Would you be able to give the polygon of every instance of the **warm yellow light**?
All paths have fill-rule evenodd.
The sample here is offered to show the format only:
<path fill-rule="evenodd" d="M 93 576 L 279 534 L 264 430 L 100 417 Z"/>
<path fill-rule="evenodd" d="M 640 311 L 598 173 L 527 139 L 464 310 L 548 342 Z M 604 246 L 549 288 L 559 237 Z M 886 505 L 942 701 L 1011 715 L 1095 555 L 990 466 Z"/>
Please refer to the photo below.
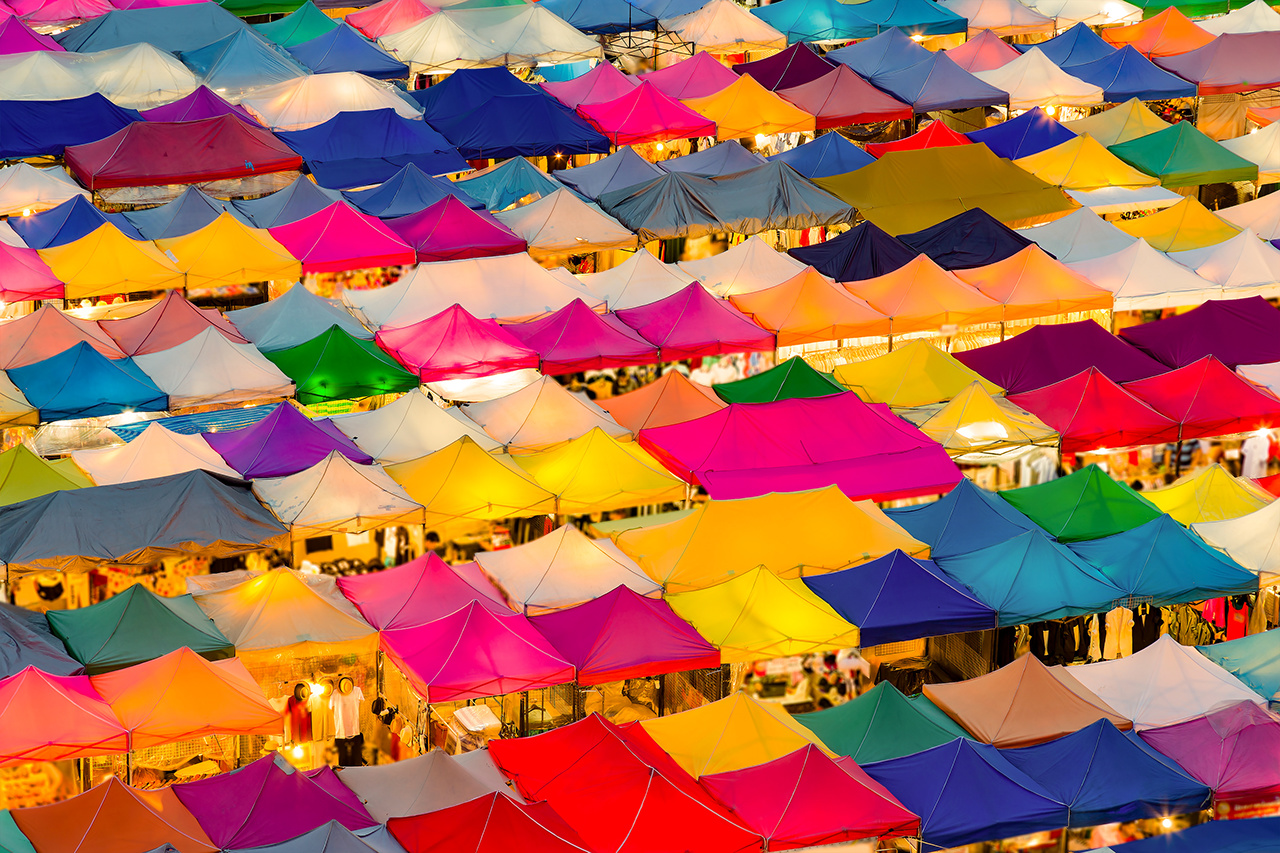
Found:
<path fill-rule="evenodd" d="M 1056 115 L 1057 109 L 1056 105 L 1049 104 L 1044 109 L 1047 115 L 1052 116 Z"/>
<path fill-rule="evenodd" d="M 768 139 L 766 135 L 761 133 L 755 135 L 755 140 L 757 147 L 763 147 L 767 143 Z"/>
<path fill-rule="evenodd" d="M 911 38 L 918 43 L 924 41 L 924 36 L 921 34 L 911 34 Z"/>
<path fill-rule="evenodd" d="M 560 152 L 556 152 L 554 156 L 556 160 L 562 160 L 564 155 Z"/>
<path fill-rule="evenodd" d="M 1165 818 L 1161 820 L 1161 825 L 1163 829 L 1169 829 L 1173 826 L 1171 818 Z"/>
<path fill-rule="evenodd" d="M 326 689 L 324 684 L 319 683 L 310 683 L 309 686 L 311 695 L 316 696 L 322 696 L 325 692 Z"/>
<path fill-rule="evenodd" d="M 22 216 L 25 217 L 32 215 L 32 209 L 28 208 L 24 208 L 22 211 Z"/>
<path fill-rule="evenodd" d="M 293 758 L 298 759 L 302 759 L 304 755 L 304 748 L 300 745 L 294 745 L 291 750 L 291 754 Z"/>
<path fill-rule="evenodd" d="M 661 152 L 665 149 L 663 143 L 659 142 L 657 142 L 655 148 L 656 146 L 656 151 Z"/>

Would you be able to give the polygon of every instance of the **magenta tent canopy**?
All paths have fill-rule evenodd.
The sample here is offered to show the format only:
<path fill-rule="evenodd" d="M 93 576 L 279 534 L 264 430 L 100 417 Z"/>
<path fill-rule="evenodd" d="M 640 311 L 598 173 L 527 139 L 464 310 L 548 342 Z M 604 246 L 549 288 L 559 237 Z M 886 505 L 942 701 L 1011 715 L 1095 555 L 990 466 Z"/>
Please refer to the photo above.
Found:
<path fill-rule="evenodd" d="M 1117 384 L 1145 378 L 1164 372 L 1167 367 L 1108 332 L 1091 319 L 1078 322 L 1055 325 L 1038 325 L 1007 340 L 972 350 L 954 353 L 956 359 L 1009 393 L 1016 394 L 1045 387 L 1094 368 Z"/>
<path fill-rule="evenodd" d="M 361 213 L 345 201 L 338 201 L 298 221 L 268 229 L 269 233 L 302 263 L 303 272 L 336 272 L 379 267 L 410 265 L 416 262 L 416 252 L 379 220 Z"/>
<path fill-rule="evenodd" d="M 335 449 L 357 464 L 370 464 L 374 461 L 328 421 L 310 421 L 288 402 L 277 405 L 266 417 L 252 425 L 227 432 L 202 433 L 205 440 L 224 460 L 228 465 L 247 479 L 288 476 L 323 461 Z"/>
<path fill-rule="evenodd" d="M 609 62 L 601 62 L 588 72 L 572 79 L 558 82 L 543 82 L 541 88 L 558 101 L 571 109 L 576 109 L 582 105 L 611 101 L 627 93 L 638 85 L 638 79 L 625 74 Z"/>
<path fill-rule="evenodd" d="M 1167 726 L 1147 729 L 1139 734 L 1148 745 L 1172 759 L 1194 778 L 1212 789 L 1217 802 L 1249 802 L 1275 798 L 1280 792 L 1280 767 L 1274 758 L 1280 751 L 1280 721 L 1254 702 L 1245 701 L 1202 716 Z"/>
<path fill-rule="evenodd" d="M 411 325 L 380 329 L 375 336 L 376 343 L 407 368 L 418 375 L 423 383 L 457 379 L 478 378 L 538 366 L 538 353 L 527 346 L 492 319 L 477 319 L 457 303 L 440 313 Z"/>
<path fill-rule="evenodd" d="M 1233 371 L 1239 364 L 1265 364 L 1280 361 L 1280 312 L 1260 295 L 1241 299 L 1209 301 L 1190 311 L 1164 319 L 1120 330 L 1120 338 L 1170 368 L 1187 366 L 1211 354 Z"/>
<path fill-rule="evenodd" d="M 706 51 L 699 51 L 689 58 L 658 70 L 638 75 L 639 79 L 650 83 L 669 96 L 679 100 L 705 97 L 717 93 L 737 81 L 739 76 Z"/>
<path fill-rule="evenodd" d="M 690 421 L 641 430 L 637 440 L 669 470 L 686 481 L 703 486 L 714 500 L 753 497 L 773 492 L 803 491 L 835 485 L 851 499 L 889 500 L 948 492 L 962 476 L 943 448 L 911 424 L 899 418 L 884 404 L 867 404 L 850 392 L 821 397 L 790 399 L 758 404 L 736 404 Z"/>
<path fill-rule="evenodd" d="M 539 368 L 544 374 L 557 375 L 624 366 L 649 364 L 658 361 L 658 350 L 611 314 L 598 314 L 579 299 L 574 299 L 568 305 L 545 317 L 529 322 L 507 324 L 504 328 L 525 345 L 537 353 L 540 361 Z"/>
<path fill-rule="evenodd" d="M 171 122 L 189 121 L 213 118 L 223 115 L 233 115 L 252 125 L 259 126 L 258 122 L 242 107 L 228 102 L 206 86 L 201 85 L 190 94 L 176 101 L 144 111 L 140 114 L 148 121 Z"/>
<path fill-rule="evenodd" d="M 0 300 L 7 302 L 34 300 L 61 299 L 64 294 L 64 284 L 54 274 L 36 250 L 0 242 Z"/>
<path fill-rule="evenodd" d="M 455 196 L 449 195 L 417 212 L 386 220 L 387 227 L 415 250 L 418 262 L 444 261 L 512 254 L 527 251 L 527 243 L 488 212 L 472 210 Z"/>
<path fill-rule="evenodd" d="M 717 667 L 721 664 L 719 651 L 676 615 L 664 600 L 643 597 L 626 586 L 620 586 L 599 598 L 559 611 L 531 617 L 534 627 L 549 641 L 559 654 L 575 666 L 579 684 L 596 684 L 682 671 Z"/>
<path fill-rule="evenodd" d="M 338 587 L 346 598 L 354 604 L 366 621 L 377 630 L 405 629 L 420 626 L 453 613 L 474 601 L 498 613 L 510 612 L 496 588 L 486 582 L 484 587 L 474 585 L 434 553 L 429 553 L 408 563 L 384 571 L 342 577 L 337 580 Z"/>
<path fill-rule="evenodd" d="M 577 111 L 592 124 L 616 146 L 625 146 L 646 143 L 715 135 L 717 127 L 715 122 L 691 109 L 646 81 L 616 98 L 608 101 L 583 105 Z"/>
<path fill-rule="evenodd" d="M 43 51 L 66 51 L 63 47 L 50 36 L 34 32 L 17 15 L 6 15 L 0 25 L 0 55 L 7 55 Z"/>
<path fill-rule="evenodd" d="M 317 773 L 307 774 L 286 765 L 283 759 L 272 753 L 238 770 L 197 781 L 176 785 L 172 789 L 185 807 L 191 812 L 214 845 L 221 849 L 246 848 L 279 843 L 294 838 L 333 820 L 352 831 L 376 825 L 355 794 L 340 783 L 328 766 Z"/>
<path fill-rule="evenodd" d="M 533 690 L 574 681 L 574 666 L 562 658 L 524 615 L 513 613 L 499 615 L 477 601 L 437 620 L 415 627 L 381 632 L 382 649 L 408 678 L 415 690 L 429 702 L 456 701 Z"/>
<path fill-rule="evenodd" d="M 774 336 L 754 323 L 727 302 L 716 298 L 696 281 L 673 294 L 655 302 L 617 312 L 617 318 L 659 349 L 660 361 L 671 361 L 704 356 L 753 351 L 773 350 L 775 346 Z"/>

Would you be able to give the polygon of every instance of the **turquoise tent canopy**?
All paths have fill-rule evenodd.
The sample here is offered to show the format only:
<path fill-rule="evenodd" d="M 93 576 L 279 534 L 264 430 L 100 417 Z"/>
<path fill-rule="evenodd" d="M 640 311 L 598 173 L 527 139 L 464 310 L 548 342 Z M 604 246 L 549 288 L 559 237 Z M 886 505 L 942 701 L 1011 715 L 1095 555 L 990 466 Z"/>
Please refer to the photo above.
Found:
<path fill-rule="evenodd" d="M 941 745 L 958 738 L 970 737 L 962 728 L 922 694 L 906 697 L 890 683 L 882 682 L 870 690 L 846 703 L 824 710 L 797 716 L 796 721 L 818 736 L 823 743 L 838 754 L 851 756 L 859 764 L 901 757 Z"/>
<path fill-rule="evenodd" d="M 1221 643 L 1197 647 L 1198 651 L 1237 677 L 1261 696 L 1274 699 L 1280 692 L 1280 628 Z"/>

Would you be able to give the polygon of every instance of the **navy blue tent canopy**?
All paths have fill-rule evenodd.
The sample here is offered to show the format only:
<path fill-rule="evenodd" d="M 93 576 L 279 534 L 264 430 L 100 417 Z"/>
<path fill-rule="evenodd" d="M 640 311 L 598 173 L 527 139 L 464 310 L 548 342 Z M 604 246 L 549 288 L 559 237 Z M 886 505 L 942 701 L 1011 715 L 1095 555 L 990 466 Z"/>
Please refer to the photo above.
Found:
<path fill-rule="evenodd" d="M 455 182 L 426 174 L 413 163 L 409 163 L 381 184 L 367 189 L 346 191 L 342 194 L 363 213 L 382 218 L 395 218 L 418 212 L 450 195 L 455 196 L 473 210 L 485 210 L 484 204 L 471 196 Z"/>
<path fill-rule="evenodd" d="M 663 172 L 660 168 L 642 157 L 629 146 L 619 148 L 616 152 L 591 164 L 554 172 L 552 177 L 584 197 L 594 200 L 608 192 L 640 184 L 662 176 Z"/>
<path fill-rule="evenodd" d="M 1063 32 L 1046 41 L 1034 44 L 1020 45 L 1015 44 L 1014 47 L 1024 53 L 1032 48 L 1039 48 L 1054 64 L 1063 69 L 1097 60 L 1115 53 L 1116 48 L 1104 40 L 1087 24 L 1080 22 Z"/>
<path fill-rule="evenodd" d="M 307 70 L 286 51 L 253 29 L 247 27 L 197 49 L 180 52 L 179 59 L 197 75 L 205 85 L 219 93 L 241 93 L 256 87 L 271 85 L 306 75 Z"/>
<path fill-rule="evenodd" d="M 381 183 L 412 162 L 425 172 L 436 175 L 469 170 L 469 166 L 439 133 L 422 120 L 405 118 L 390 108 L 377 110 L 340 113 L 322 124 L 302 130 L 278 133 L 279 138 L 301 156 L 319 184 L 330 188 L 345 189 Z"/>
<path fill-rule="evenodd" d="M 986 128 L 965 134 L 972 142 L 984 144 L 999 157 L 1012 160 L 1038 153 L 1075 138 L 1077 134 L 1070 130 L 1050 116 L 1037 106 L 1014 118 Z"/>
<path fill-rule="evenodd" d="M 951 491 L 935 502 L 887 509 L 886 514 L 915 538 L 929 545 L 933 557 L 940 558 L 962 554 L 1002 542 L 1027 532 L 1040 530 L 1034 522 L 998 496 L 979 487 L 967 478 L 961 480 Z"/>
<path fill-rule="evenodd" d="M 192 233 L 211 223 L 223 212 L 228 212 L 247 225 L 251 223 L 229 202 L 214 198 L 189 185 L 177 198 L 158 206 L 141 210 L 123 212 L 124 216 L 146 240 L 157 240 L 181 236 Z"/>
<path fill-rule="evenodd" d="M 1005 750 L 1001 753 L 1009 762 L 1038 783 L 1056 799 L 1069 805 L 1070 827 L 1085 827 L 1196 812 L 1209 807 L 1213 796 L 1210 789 L 1188 775 L 1170 759 L 1159 754 L 1134 733 L 1122 733 L 1108 719 L 1102 719 L 1076 732 L 1036 746 Z"/>
<path fill-rule="evenodd" d="M 1112 103 L 1120 103 L 1136 97 L 1141 100 L 1154 100 L 1183 97 L 1194 97 L 1198 91 L 1196 85 L 1168 72 L 1157 66 L 1130 45 L 1126 45 L 1122 48 L 1097 60 L 1070 67 L 1071 74 L 1103 89 L 1105 101 Z"/>
<path fill-rule="evenodd" d="M 354 71 L 376 79 L 396 80 L 407 79 L 409 70 L 407 66 L 347 24 L 343 23 L 327 33 L 287 48 L 290 54 L 301 64 L 316 73 Z"/>
<path fill-rule="evenodd" d="M 1034 242 L 1000 222 L 980 208 L 973 208 L 919 232 L 899 235 L 898 239 L 920 252 L 926 254 L 938 265 L 949 270 L 984 266 L 1010 257 Z"/>
<path fill-rule="evenodd" d="M 270 228 L 299 220 L 343 199 L 341 192 L 320 187 L 308 178 L 301 176 L 288 186 L 268 195 L 253 199 L 232 201 L 233 206 L 259 228 Z"/>
<path fill-rule="evenodd" d="M 706 177 L 714 177 L 735 173 L 764 164 L 766 160 L 758 154 L 749 150 L 735 140 L 725 140 L 707 149 L 657 162 L 658 167 L 667 172 L 678 172 Z"/>
<path fill-rule="evenodd" d="M 121 10 L 113 11 L 56 35 L 56 39 L 66 50 L 81 52 L 97 51 L 145 42 L 165 51 L 175 53 L 194 50 L 249 27 L 244 21 L 215 3 L 194 3 L 187 5 Z"/>
<path fill-rule="evenodd" d="M 515 96 L 538 94 L 543 90 L 523 82 L 504 67 L 457 70 L 433 86 L 408 93 L 424 110 L 424 119 L 429 123 L 437 119 L 444 119 L 470 109 L 480 102 L 499 96 Z"/>
<path fill-rule="evenodd" d="M 64 245 L 79 239 L 107 223 L 113 224 L 129 237 L 138 240 L 147 239 L 121 213 L 105 213 L 95 206 L 83 196 L 76 196 L 50 209 L 24 217 L 12 217 L 9 221 L 14 230 L 30 248 L 41 249 Z"/>
<path fill-rule="evenodd" d="M 966 71 L 943 53 L 930 51 L 915 42 L 901 30 L 893 28 L 871 38 L 828 53 L 825 58 L 844 64 L 877 87 L 912 105 L 917 113 L 946 109 L 962 109 L 1008 103 L 1009 94 L 988 84 Z M 868 3 L 857 6 L 860 12 Z"/>
<path fill-rule="evenodd" d="M 1115 846 L 1111 849 L 1117 853 L 1280 853 L 1280 817 L 1266 817 L 1244 820 L 1215 820 L 1183 830 Z"/>
<path fill-rule="evenodd" d="M 83 674 L 84 667 L 67 653 L 65 646 L 51 631 L 45 616 L 41 613 L 7 604 L 0 603 L 0 678 L 8 678 L 30 665 L 46 673 L 59 676 Z"/>
<path fill-rule="evenodd" d="M 65 147 L 103 139 L 143 118 L 137 111 L 119 107 L 99 93 L 79 98 L 50 101 L 0 101 L 0 159 L 16 159 L 40 156 L 62 156 Z"/>
<path fill-rule="evenodd" d="M 876 645 L 955 633 L 993 629 L 996 624 L 996 612 L 975 598 L 971 592 L 944 574 L 931 560 L 916 560 L 899 549 L 878 559 L 835 572 L 803 577 L 804 584 L 847 620 L 857 625 L 863 645 Z"/>
<path fill-rule="evenodd" d="M 869 221 L 865 221 L 846 232 L 825 242 L 805 247 L 792 248 L 787 252 L 792 256 L 838 282 L 858 281 L 880 276 L 897 270 L 918 256 L 918 252 Z"/>
<path fill-rule="evenodd" d="M 595 35 L 608 35 L 643 30 L 653 30 L 657 25 L 657 16 L 626 0 L 541 0 L 541 5 L 569 23 L 578 30 Z"/>
<path fill-rule="evenodd" d="M 851 172 L 876 161 L 874 157 L 839 133 L 833 131 L 824 134 L 811 141 L 784 152 L 765 158 L 771 161 L 782 161 L 810 180 Z"/>
<path fill-rule="evenodd" d="M 41 422 L 113 415 L 127 410 L 145 412 L 167 410 L 168 398 L 131 359 L 108 359 L 83 341 L 57 355 L 29 365 L 9 369 L 8 375 L 23 392 L 29 402 L 39 410 Z"/>

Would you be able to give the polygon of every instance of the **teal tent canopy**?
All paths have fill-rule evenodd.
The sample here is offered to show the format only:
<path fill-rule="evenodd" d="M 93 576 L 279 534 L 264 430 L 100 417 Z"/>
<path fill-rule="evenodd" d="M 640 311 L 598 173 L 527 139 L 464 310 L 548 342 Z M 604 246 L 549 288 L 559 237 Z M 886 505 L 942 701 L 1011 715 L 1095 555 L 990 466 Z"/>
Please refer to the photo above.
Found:
<path fill-rule="evenodd" d="M 836 754 L 852 756 L 859 765 L 910 755 L 969 735 L 926 697 L 921 694 L 908 698 L 889 682 L 881 682 L 872 689 L 850 701 L 832 708 L 797 716 L 795 720 L 817 736 Z"/>

